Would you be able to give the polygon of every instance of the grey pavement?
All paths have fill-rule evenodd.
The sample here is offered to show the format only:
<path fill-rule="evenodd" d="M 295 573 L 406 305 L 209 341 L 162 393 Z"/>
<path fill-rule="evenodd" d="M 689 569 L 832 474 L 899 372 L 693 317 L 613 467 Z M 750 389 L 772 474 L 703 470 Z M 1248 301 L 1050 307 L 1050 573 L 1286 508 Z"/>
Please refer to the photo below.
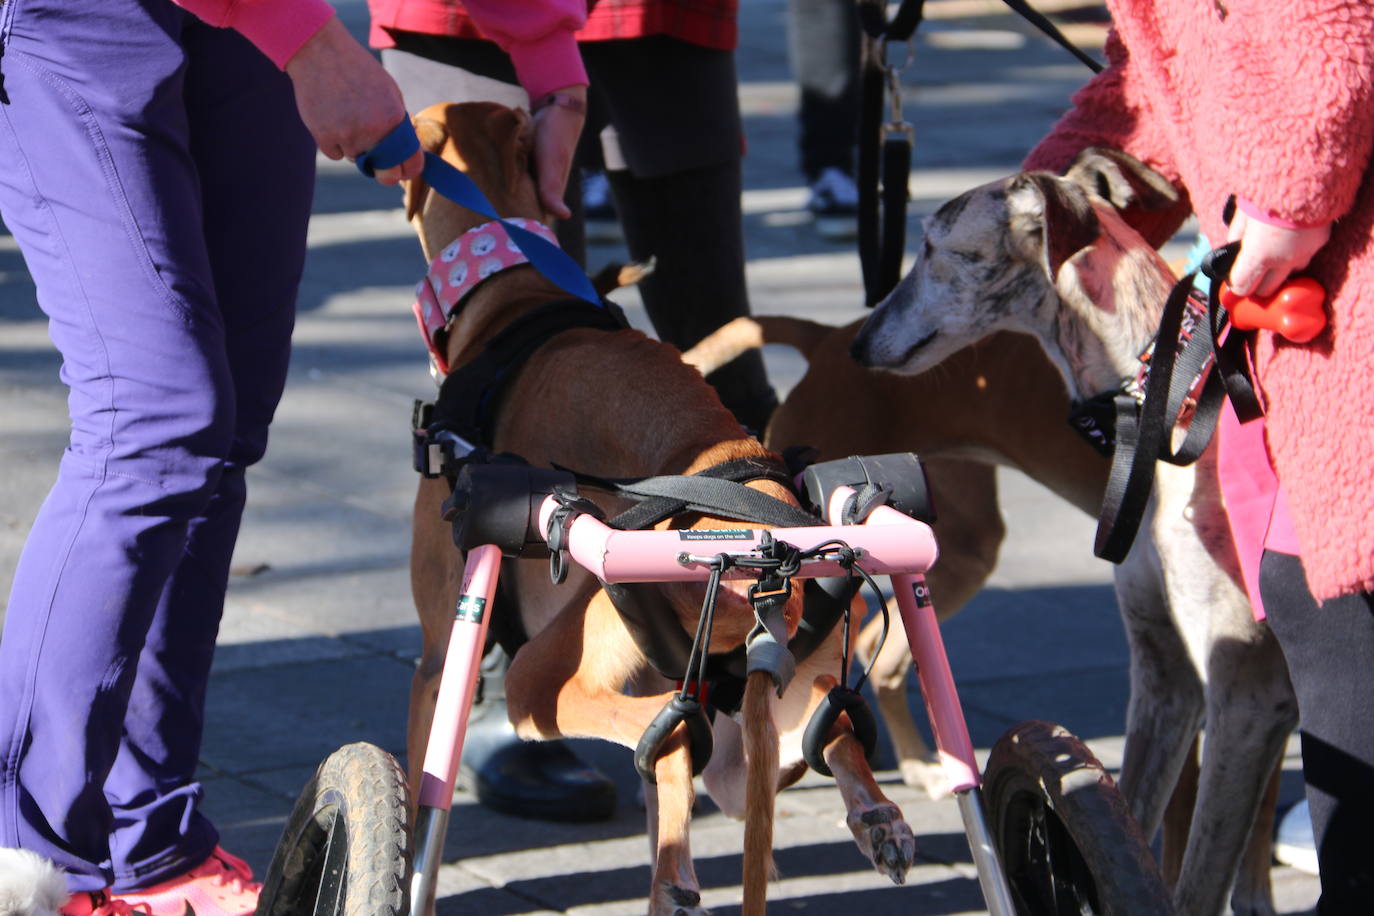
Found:
<path fill-rule="evenodd" d="M 225 845 L 263 871 L 296 794 L 318 762 L 342 744 L 365 740 L 402 755 L 408 684 L 420 644 L 406 575 L 413 488 L 407 427 L 412 399 L 434 394 L 409 308 L 411 289 L 425 265 L 400 212 L 398 194 L 364 180 L 351 167 L 322 160 L 292 370 L 266 459 L 250 473 L 251 490 L 209 698 L 209 723 L 202 756 L 207 809 L 222 829 Z M 1029 717 L 1058 721 L 1083 738 L 1110 768 L 1120 764 L 1128 661 L 1105 564 L 1091 557 L 1093 521 L 1011 471 L 999 480 L 1009 532 L 999 568 L 985 591 L 943 629 L 976 746 L 984 753 L 1007 726 Z M 1009 171 L 1062 110 L 1088 71 L 991 0 L 930 0 L 911 64 L 903 75 L 906 117 L 917 126 L 910 230 L 944 198 Z M 486 812 L 464 792 L 454 810 L 441 878 L 440 914 L 643 914 L 650 862 L 629 752 L 591 741 L 577 746 L 617 780 L 622 798 L 614 820 L 589 827 L 524 821 Z M 756 312 L 798 314 L 838 324 L 864 313 L 856 249 L 819 240 L 806 216 L 794 150 L 796 97 L 785 54 L 786 0 L 743 0 L 739 64 L 747 143 L 745 209 L 751 295 Z M 778 798 L 778 881 L 769 892 L 772 912 L 955 914 L 984 909 L 956 807 L 901 785 L 885 743 L 878 776 L 918 834 L 919 860 L 905 887 L 894 887 L 870 869 L 844 830 L 839 797 L 827 780 L 812 775 Z M 11 237 L 0 233 L 0 598 L 6 595 L 25 532 L 51 479 L 65 439 L 64 391 L 27 274 Z M 737 912 L 742 828 L 703 800 L 694 823 L 693 845 L 706 903 L 723 915 Z M 1307 913 L 1316 901 L 1316 880 L 1281 866 L 1273 874 L 1282 913 Z M 795 353 L 769 346 L 764 357 L 780 392 L 793 385 L 804 367 Z M 1301 793 L 1295 742 L 1287 760 L 1282 802 L 1291 804 Z M 366 12 L 362 0 L 336 2 L 349 27 L 363 35 Z M 633 289 L 615 294 L 638 326 L 648 328 Z M 592 248 L 591 267 L 624 257 L 615 245 Z M 1101 32 L 1087 25 L 1073 34 L 1089 42 Z"/>

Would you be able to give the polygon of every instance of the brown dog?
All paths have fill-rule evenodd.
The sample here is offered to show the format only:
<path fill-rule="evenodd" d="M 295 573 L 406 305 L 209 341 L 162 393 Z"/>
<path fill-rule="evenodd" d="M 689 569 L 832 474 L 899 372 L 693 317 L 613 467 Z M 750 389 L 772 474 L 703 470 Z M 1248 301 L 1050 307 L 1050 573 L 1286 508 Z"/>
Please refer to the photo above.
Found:
<path fill-rule="evenodd" d="M 777 459 L 742 429 L 698 373 L 682 363 L 678 351 L 632 330 L 609 331 L 580 328 L 561 332 L 533 353 L 507 387 L 496 412 L 491 448 L 520 455 L 534 466 L 560 465 L 604 478 L 691 474 L 733 458 Z M 546 561 L 513 560 L 503 563 L 503 593 L 496 614 L 517 614 L 529 640 L 517 651 L 507 676 L 507 707 L 518 733 L 524 738 L 598 737 L 633 748 L 673 693 L 671 681 L 653 669 L 600 582 L 576 568 L 562 585 L 551 584 Z M 773 792 L 802 774 L 799 739 L 814 707 L 837 680 L 842 627 L 837 627 L 819 649 L 800 664 L 788 690 L 778 699 L 767 671 L 750 674 L 738 719 L 715 716 L 715 753 L 702 775 L 708 790 L 724 812 L 745 819 L 744 913 L 761 916 L 771 856 Z M 481 103 L 428 108 L 414 119 L 423 146 L 469 174 L 503 216 L 543 220 L 530 172 L 530 122 L 525 112 Z M 450 489 L 444 480 L 425 480 L 416 498 L 411 584 L 423 631 L 424 649 L 412 690 L 408 743 L 413 779 L 426 741 L 463 563 L 439 510 Z M 647 909 L 652 916 L 704 913 L 687 841 L 693 793 L 690 751 L 683 727 L 678 728 L 653 766 L 657 784 L 646 793 L 655 862 Z M 859 845 L 880 871 L 900 882 L 915 855 L 913 834 L 875 782 L 847 719 L 840 719 L 824 750 L 848 809 L 848 821 Z M 450 367 L 469 364 L 495 334 L 517 317 L 567 295 L 524 265 L 495 275 L 476 288 L 446 328 L 443 344 Z M 407 208 L 428 259 L 483 219 L 413 182 L 407 188 Z M 755 620 L 743 584 L 720 592 L 711 652 L 739 647 Z M 653 587 L 655 609 L 692 634 L 700 617 L 704 587 L 682 584 Z M 670 521 L 674 527 L 731 527 L 721 520 L 692 516 Z M 749 485 L 796 505 L 788 490 L 766 479 Z M 795 633 L 800 612 L 799 597 L 786 607 L 788 629 Z"/>
<path fill-rule="evenodd" d="M 707 374 L 748 348 L 768 343 L 792 346 L 806 358 L 809 368 L 772 416 L 764 441 L 776 449 L 802 444 L 817 449 L 817 460 L 909 450 L 921 456 L 939 509 L 935 527 L 942 558 L 927 574 L 942 619 L 953 615 L 981 589 L 994 569 L 1005 530 L 998 506 L 995 465 L 1015 467 L 1089 514 L 1098 512 L 1110 464 L 1065 423 L 1070 408 L 1062 381 L 1034 342 L 1021 334 L 997 333 L 943 361 L 937 369 L 914 378 L 867 369 L 854 362 L 848 351 L 861 320 L 839 328 L 786 316 L 737 318 L 685 353 L 683 358 Z M 870 679 L 904 781 L 937 797 L 947 792 L 944 774 L 913 722 L 907 699 L 912 659 L 902 628 L 892 628 L 875 661 Z M 881 621 L 875 619 L 860 635 L 859 653 L 869 660 L 877 650 Z"/>
<path fill-rule="evenodd" d="M 770 447 L 811 446 L 820 461 L 847 455 L 913 451 L 922 457 L 940 515 L 934 526 L 941 548 L 940 561 L 926 574 L 942 620 L 954 615 L 982 588 L 995 567 L 1005 530 L 999 508 L 994 464 L 1016 468 L 1090 515 L 1099 513 L 1110 464 L 1066 423 L 1069 405 L 1062 378 L 1037 344 L 1023 333 L 997 332 L 942 360 L 935 368 L 913 376 L 862 368 L 849 353 L 862 320 L 840 327 L 784 316 L 758 316 L 734 320 L 685 353 L 683 359 L 707 374 L 749 348 L 775 343 L 796 348 L 808 361 L 808 369 L 774 414 L 764 439 Z M 908 700 L 912 662 L 904 631 L 894 627 L 880 646 L 881 621 L 876 618 L 862 630 L 857 646 L 863 659 L 874 659 L 870 681 L 904 781 L 936 797 L 947 791 L 944 775 L 915 725 Z M 1237 878 L 1236 912 L 1273 913 L 1268 875 L 1277 780 L 1270 785 Z M 1164 822 L 1162 867 L 1171 885 L 1178 881 L 1188 841 L 1199 776 L 1195 744 L 1183 769 Z M 1152 665 L 1156 657 L 1141 651 L 1135 664 Z M 1136 740 L 1143 745 L 1154 739 L 1143 733 Z M 1169 787 L 1150 788 L 1151 796 Z"/>

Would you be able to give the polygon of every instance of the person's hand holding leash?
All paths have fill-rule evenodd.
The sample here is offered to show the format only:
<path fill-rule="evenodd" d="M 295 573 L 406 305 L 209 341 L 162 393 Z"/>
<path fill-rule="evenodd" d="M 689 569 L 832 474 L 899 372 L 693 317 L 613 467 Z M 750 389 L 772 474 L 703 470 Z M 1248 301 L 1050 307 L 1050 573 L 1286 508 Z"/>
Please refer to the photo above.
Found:
<path fill-rule="evenodd" d="M 331 159 L 354 158 L 369 150 L 399 122 L 408 118 L 400 90 L 375 57 L 359 44 L 336 17 L 329 21 L 297 51 L 286 64 L 286 71 L 293 81 L 298 109 L 305 124 L 323 153 Z M 399 166 L 377 171 L 374 178 L 384 185 L 395 185 L 400 181 L 418 176 L 423 166 L 423 153 L 417 151 Z"/>
<path fill-rule="evenodd" d="M 534 117 L 535 145 L 535 175 L 541 202 L 547 210 L 559 219 L 571 218 L 571 212 L 563 200 L 573 159 L 585 120 L 587 87 L 583 85 L 570 85 L 547 94 L 533 101 L 531 106 Z"/>
<path fill-rule="evenodd" d="M 1247 207 L 1243 202 L 1237 209 L 1228 229 L 1227 242 L 1240 241 L 1241 246 L 1229 274 L 1228 284 L 1233 292 L 1241 296 L 1251 296 L 1262 299 L 1273 295 L 1290 275 L 1306 267 L 1311 259 L 1330 237 L 1331 224 L 1308 227 L 1292 225 L 1278 225 L 1247 212 Z"/>

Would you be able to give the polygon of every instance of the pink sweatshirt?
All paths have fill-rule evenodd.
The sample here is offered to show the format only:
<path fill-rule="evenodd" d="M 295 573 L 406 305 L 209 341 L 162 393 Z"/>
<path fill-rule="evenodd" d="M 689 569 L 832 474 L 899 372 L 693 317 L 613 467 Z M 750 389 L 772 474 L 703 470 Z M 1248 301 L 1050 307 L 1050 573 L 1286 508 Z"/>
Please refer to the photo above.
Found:
<path fill-rule="evenodd" d="M 533 99 L 556 89 L 588 82 L 573 34 L 586 21 L 586 0 L 540 0 L 532 3 L 507 0 L 465 0 L 464 7 L 482 31 L 511 55 L 520 81 Z M 327 0 L 172 0 L 211 25 L 237 29 L 282 69 L 300 47 L 336 14 Z M 403 21 L 379 21 L 374 24 L 404 28 L 408 24 Z M 400 4 L 388 7 L 400 16 Z"/>
<path fill-rule="evenodd" d="M 1226 197 L 1234 192 L 1276 219 L 1303 225 L 1335 223 L 1331 239 L 1306 270 L 1327 288 L 1330 319 L 1327 331 L 1308 345 L 1292 345 L 1262 331 L 1256 353 L 1257 374 L 1267 406 L 1266 429 L 1269 457 L 1283 486 L 1312 592 L 1320 600 L 1374 588 L 1374 397 L 1367 382 L 1374 373 L 1374 183 L 1367 174 L 1374 142 L 1374 4 L 1358 0 L 1107 0 L 1115 26 L 1107 48 L 1112 65 L 1074 96 L 1074 107 L 1025 161 L 1026 167 L 1059 170 L 1084 146 L 1101 145 L 1128 150 L 1187 190 L 1204 233 L 1213 240 L 1226 237 L 1220 214 Z"/>

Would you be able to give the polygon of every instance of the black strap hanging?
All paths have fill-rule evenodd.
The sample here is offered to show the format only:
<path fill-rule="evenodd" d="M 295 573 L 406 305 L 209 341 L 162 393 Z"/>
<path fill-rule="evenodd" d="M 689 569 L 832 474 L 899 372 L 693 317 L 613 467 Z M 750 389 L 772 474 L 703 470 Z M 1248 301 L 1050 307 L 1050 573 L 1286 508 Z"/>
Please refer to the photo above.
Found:
<path fill-rule="evenodd" d="M 904 252 L 914 127 L 903 119 L 900 73 L 915 59 L 911 39 L 923 19 L 924 0 L 903 0 L 890 20 L 885 0 L 855 0 L 861 29 L 859 138 L 856 182 L 858 186 L 858 248 L 867 306 L 872 307 L 885 298 L 900 279 Z M 1005 4 L 1097 73 L 1103 66 L 1073 44 L 1046 18 L 1024 0 L 1004 0 Z M 905 58 L 900 65 L 889 64 L 889 43 L 906 45 Z M 886 121 L 884 117 L 884 95 L 888 100 Z"/>
<path fill-rule="evenodd" d="M 890 21 L 883 0 L 858 0 L 857 9 L 862 32 L 859 135 L 857 164 L 858 206 L 858 245 L 867 306 L 876 305 L 898 283 L 905 246 L 906 211 L 909 198 L 908 183 L 915 129 L 903 120 L 900 93 L 900 72 L 913 60 L 909 41 L 922 20 L 924 0 L 904 0 Z M 907 44 L 907 57 L 900 67 L 888 64 L 888 43 Z M 888 95 L 888 120 L 884 120 L 884 95 Z"/>

